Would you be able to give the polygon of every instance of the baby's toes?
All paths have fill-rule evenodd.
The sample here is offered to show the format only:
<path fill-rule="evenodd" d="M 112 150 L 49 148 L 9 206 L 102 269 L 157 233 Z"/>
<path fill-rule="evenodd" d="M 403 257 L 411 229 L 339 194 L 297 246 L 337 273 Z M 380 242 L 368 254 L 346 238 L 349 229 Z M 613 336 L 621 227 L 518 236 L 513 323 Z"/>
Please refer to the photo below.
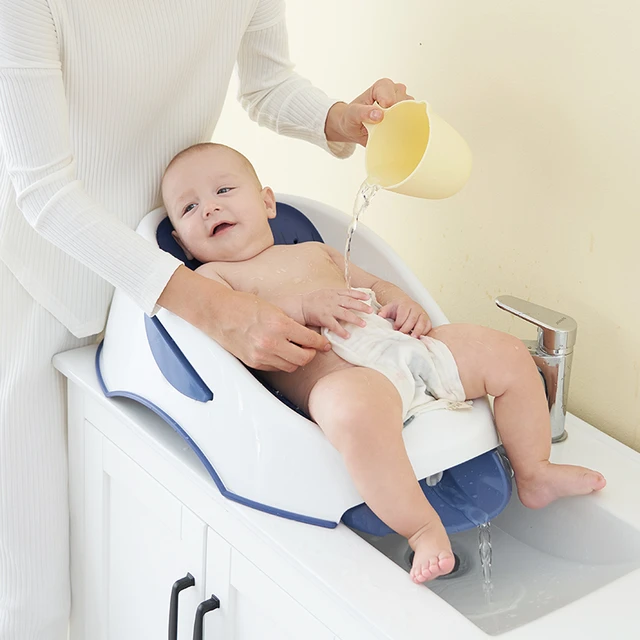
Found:
<path fill-rule="evenodd" d="M 411 571 L 411 577 L 413 581 L 417 584 L 419 584 L 434 578 L 436 577 L 433 573 L 431 569 L 431 562 L 422 565 L 422 564 L 416 567 L 414 566 Z M 437 561 L 435 565 L 437 569 Z"/>
<path fill-rule="evenodd" d="M 449 573 L 454 569 L 455 563 L 455 557 L 453 553 L 448 551 L 440 552 L 438 559 L 439 575 L 445 575 Z"/>
<path fill-rule="evenodd" d="M 451 572 L 454 569 L 455 559 L 452 553 L 448 551 L 442 551 L 436 556 L 429 557 L 425 562 L 419 563 L 414 562 L 411 572 L 411 576 L 414 582 L 419 583 L 431 580 L 437 577 Z"/>

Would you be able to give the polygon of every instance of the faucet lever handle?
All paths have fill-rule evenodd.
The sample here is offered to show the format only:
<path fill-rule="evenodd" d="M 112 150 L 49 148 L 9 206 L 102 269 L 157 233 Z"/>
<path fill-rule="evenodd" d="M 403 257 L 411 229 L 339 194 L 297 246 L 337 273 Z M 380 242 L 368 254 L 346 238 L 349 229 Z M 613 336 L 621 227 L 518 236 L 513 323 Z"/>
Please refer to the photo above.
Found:
<path fill-rule="evenodd" d="M 510 295 L 501 295 L 494 300 L 497 306 L 538 327 L 538 339 L 539 347 L 549 355 L 561 355 L 571 352 L 575 343 L 577 330 L 577 324 L 574 319 L 564 314 Z"/>

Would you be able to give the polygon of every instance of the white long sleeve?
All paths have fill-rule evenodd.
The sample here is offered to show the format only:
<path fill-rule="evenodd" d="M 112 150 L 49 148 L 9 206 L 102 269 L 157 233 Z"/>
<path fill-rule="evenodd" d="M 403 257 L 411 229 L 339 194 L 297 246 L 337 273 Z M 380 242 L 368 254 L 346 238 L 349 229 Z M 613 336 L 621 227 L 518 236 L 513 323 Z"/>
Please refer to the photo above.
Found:
<path fill-rule="evenodd" d="M 253 120 L 283 135 L 306 140 L 322 147 L 338 157 L 347 157 L 353 153 L 354 145 L 343 143 L 328 143 L 324 134 L 324 127 L 328 109 L 335 101 L 327 102 L 327 96 L 308 81 L 295 73 L 289 56 L 288 41 L 284 11 L 284 2 L 278 0 L 261 3 L 242 39 L 237 61 L 240 81 L 238 99 Z"/>
<path fill-rule="evenodd" d="M 114 285 L 126 291 L 148 314 L 156 311 L 156 301 L 180 262 L 148 243 L 132 230 L 147 212 L 160 205 L 159 182 L 166 163 L 182 148 L 211 138 L 237 58 L 241 82 L 241 100 L 251 117 L 283 134 L 306 139 L 343 156 L 351 153 L 352 145 L 326 145 L 323 122 L 333 101 L 293 72 L 288 56 L 283 0 L 190 0 L 186 3 L 161 3 L 151 0 L 115 4 L 98 0 L 0 0 L 0 256 L 31 295 L 79 337 L 102 330 Z"/>

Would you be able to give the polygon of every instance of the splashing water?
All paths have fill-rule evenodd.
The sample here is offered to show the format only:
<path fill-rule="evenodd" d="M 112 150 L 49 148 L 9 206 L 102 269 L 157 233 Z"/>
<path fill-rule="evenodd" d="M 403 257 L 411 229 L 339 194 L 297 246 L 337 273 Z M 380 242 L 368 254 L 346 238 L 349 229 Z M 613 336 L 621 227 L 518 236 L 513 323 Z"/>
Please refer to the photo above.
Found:
<path fill-rule="evenodd" d="M 366 209 L 369 205 L 372 198 L 381 187 L 377 184 L 368 182 L 366 179 L 362 184 L 355 199 L 353 210 L 353 217 L 347 232 L 347 237 L 344 256 L 345 266 L 345 273 L 344 275 L 347 288 L 351 289 L 350 270 L 350 256 L 352 239 L 356 229 L 359 217 Z"/>
<path fill-rule="evenodd" d="M 481 563 L 483 579 L 483 590 L 487 603 L 490 603 L 493 590 L 493 585 L 491 581 L 492 551 L 490 521 L 478 526 L 478 530 L 479 534 L 478 538 L 479 552 Z"/>

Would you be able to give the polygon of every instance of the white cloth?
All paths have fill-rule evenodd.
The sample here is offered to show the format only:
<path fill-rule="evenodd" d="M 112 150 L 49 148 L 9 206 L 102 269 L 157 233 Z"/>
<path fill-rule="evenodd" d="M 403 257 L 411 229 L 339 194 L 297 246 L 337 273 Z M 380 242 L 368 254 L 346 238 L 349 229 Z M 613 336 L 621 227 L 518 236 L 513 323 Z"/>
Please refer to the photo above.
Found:
<path fill-rule="evenodd" d="M 252 119 L 282 134 L 311 141 L 342 157 L 352 152 L 353 145 L 326 143 L 324 125 L 329 107 L 335 102 L 294 72 L 288 53 L 284 0 L 189 0 L 185 2 L 77 0 L 0 0 L 0 258 L 34 298 L 78 337 L 96 334 L 103 328 L 114 285 L 125 291 L 150 315 L 157 310 L 155 303 L 180 261 L 153 246 L 132 231 L 146 213 L 160 205 L 159 183 L 165 166 L 178 151 L 194 143 L 210 140 L 227 92 L 229 79 L 236 64 L 240 80 L 239 99 Z"/>
<path fill-rule="evenodd" d="M 352 364 L 373 369 L 385 375 L 396 387 L 402 399 L 403 419 L 406 424 L 410 418 L 426 410 L 439 408 L 456 409 L 469 408 L 472 403 L 465 400 L 465 394 L 454 358 L 448 347 L 441 341 L 425 336 L 418 339 L 393 329 L 393 321 L 380 317 L 377 313 L 382 306 L 376 300 L 374 292 L 368 289 L 357 289 L 370 295 L 369 304 L 374 308 L 374 313 L 354 312 L 366 321 L 366 327 L 343 323 L 350 335 L 346 340 L 325 328 L 321 331 L 332 344 L 335 353 Z"/>
<path fill-rule="evenodd" d="M 51 354 L 90 344 L 91 338 L 77 339 L 27 293 L 0 261 L 0 307 L 3 311 L 0 333 L 0 639 L 5 640 L 66 640 L 69 609 L 69 558 L 66 437 L 65 422 L 66 410 L 64 377 L 51 366 Z"/>

